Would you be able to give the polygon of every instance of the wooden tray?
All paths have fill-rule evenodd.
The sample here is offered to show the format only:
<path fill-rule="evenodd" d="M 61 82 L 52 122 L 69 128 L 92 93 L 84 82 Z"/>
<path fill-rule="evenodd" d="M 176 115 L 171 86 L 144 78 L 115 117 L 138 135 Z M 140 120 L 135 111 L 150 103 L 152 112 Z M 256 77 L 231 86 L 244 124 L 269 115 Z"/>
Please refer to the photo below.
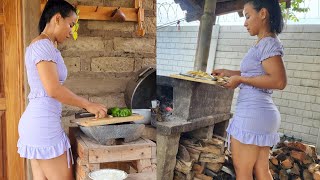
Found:
<path fill-rule="evenodd" d="M 69 122 L 76 123 L 82 126 L 93 126 L 104 125 L 120 123 L 136 121 L 142 120 L 144 117 L 144 116 L 137 114 L 132 114 L 131 116 L 125 117 L 112 117 L 96 119 L 91 117 L 87 118 L 81 118 L 72 120 Z"/>
<path fill-rule="evenodd" d="M 172 74 L 174 75 L 170 75 L 170 77 L 178 79 L 186 80 L 190 81 L 203 83 L 215 85 L 222 85 L 216 81 L 208 80 L 201 79 L 197 78 L 189 77 L 176 74 Z"/>

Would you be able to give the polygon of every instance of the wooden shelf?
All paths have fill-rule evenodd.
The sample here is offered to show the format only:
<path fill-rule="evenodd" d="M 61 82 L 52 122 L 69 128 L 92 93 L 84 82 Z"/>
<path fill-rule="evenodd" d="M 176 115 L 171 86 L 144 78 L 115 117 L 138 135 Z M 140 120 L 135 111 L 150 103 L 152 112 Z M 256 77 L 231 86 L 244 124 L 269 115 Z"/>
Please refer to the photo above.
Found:
<path fill-rule="evenodd" d="M 77 5 L 76 8 L 79 9 L 79 19 L 86 20 L 103 20 L 107 21 L 112 20 L 111 13 L 120 7 L 111 7 L 97 6 L 93 6 Z M 142 1 L 144 0 L 135 0 L 135 7 L 133 8 L 122 8 L 121 6 L 119 10 L 121 10 L 125 16 L 125 21 L 133 22 L 137 22 L 138 24 L 137 35 L 142 36 L 146 35 L 145 34 L 145 30 L 143 29 L 144 15 L 144 10 L 142 7 Z M 40 0 L 41 5 L 40 6 L 42 11 L 47 1 L 45 0 Z M 0 23 L 1 21 L 1 16 L 0 18 Z"/>
<path fill-rule="evenodd" d="M 110 7 L 94 6 L 90 6 L 78 5 L 77 8 L 78 9 L 80 10 L 79 15 L 79 19 L 88 20 L 111 20 L 111 15 L 114 10 L 118 8 L 119 7 Z M 124 21 L 129 21 L 138 22 L 138 9 L 134 8 L 119 8 L 122 10 L 126 17 L 126 20 Z M 43 9 L 45 4 L 41 4 L 41 12 Z M 144 21 L 144 19 L 142 16 L 142 21 Z"/>

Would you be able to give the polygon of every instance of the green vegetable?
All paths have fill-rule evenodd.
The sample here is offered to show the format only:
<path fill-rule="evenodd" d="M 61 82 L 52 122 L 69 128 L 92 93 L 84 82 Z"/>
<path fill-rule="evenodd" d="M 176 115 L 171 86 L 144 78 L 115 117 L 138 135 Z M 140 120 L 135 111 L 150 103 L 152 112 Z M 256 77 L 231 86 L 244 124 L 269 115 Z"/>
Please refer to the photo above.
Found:
<path fill-rule="evenodd" d="M 114 117 L 124 117 L 131 116 L 132 114 L 132 110 L 127 108 L 122 108 L 115 107 L 108 109 L 108 113 L 107 111 L 108 114 L 113 116 Z"/>

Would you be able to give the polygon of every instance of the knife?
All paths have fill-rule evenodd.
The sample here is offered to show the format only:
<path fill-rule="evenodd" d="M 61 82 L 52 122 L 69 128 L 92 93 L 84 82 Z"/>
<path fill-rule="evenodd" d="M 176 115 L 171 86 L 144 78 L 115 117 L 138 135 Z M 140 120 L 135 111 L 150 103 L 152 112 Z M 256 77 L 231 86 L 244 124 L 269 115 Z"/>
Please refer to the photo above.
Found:
<path fill-rule="evenodd" d="M 78 113 L 75 113 L 75 119 L 82 118 L 91 117 L 95 117 L 95 114 L 87 112 L 82 112 Z"/>

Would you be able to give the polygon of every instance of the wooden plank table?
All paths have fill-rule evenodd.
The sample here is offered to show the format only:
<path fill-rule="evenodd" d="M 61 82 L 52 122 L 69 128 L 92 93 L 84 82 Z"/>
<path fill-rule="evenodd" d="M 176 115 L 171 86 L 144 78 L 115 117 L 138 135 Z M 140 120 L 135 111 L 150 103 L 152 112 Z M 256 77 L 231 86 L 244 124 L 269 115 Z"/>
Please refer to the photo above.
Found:
<path fill-rule="evenodd" d="M 176 79 L 178 79 L 190 81 L 196 82 L 209 84 L 216 85 L 221 85 L 216 81 L 206 80 L 197 78 L 189 77 L 176 74 L 173 74 L 169 76 Z"/>
<path fill-rule="evenodd" d="M 109 117 L 96 119 L 93 117 L 86 118 L 82 118 L 74 119 L 69 122 L 73 123 L 77 123 L 79 125 L 87 127 L 90 126 L 108 125 L 113 124 L 128 122 L 138 121 L 143 119 L 144 117 L 144 116 L 137 114 L 133 114 L 133 115 L 126 117 Z"/>

